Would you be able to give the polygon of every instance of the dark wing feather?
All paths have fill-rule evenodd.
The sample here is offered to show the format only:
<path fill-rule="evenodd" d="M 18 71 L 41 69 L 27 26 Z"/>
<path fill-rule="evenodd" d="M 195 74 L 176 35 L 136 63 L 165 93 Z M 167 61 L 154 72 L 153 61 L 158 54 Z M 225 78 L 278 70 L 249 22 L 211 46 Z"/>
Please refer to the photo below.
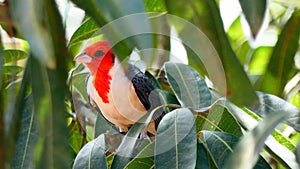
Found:
<path fill-rule="evenodd" d="M 131 77 L 131 81 L 134 87 L 138 97 L 141 102 L 148 111 L 151 111 L 158 106 L 162 105 L 162 103 L 159 94 L 159 90 L 156 89 L 152 81 L 142 72 L 136 67 L 132 65 L 129 66 L 128 75 L 130 79 Z M 156 111 L 152 117 L 155 122 L 156 127 L 157 127 L 159 123 L 163 116 L 164 116 L 165 112 L 161 109 L 160 111 Z"/>

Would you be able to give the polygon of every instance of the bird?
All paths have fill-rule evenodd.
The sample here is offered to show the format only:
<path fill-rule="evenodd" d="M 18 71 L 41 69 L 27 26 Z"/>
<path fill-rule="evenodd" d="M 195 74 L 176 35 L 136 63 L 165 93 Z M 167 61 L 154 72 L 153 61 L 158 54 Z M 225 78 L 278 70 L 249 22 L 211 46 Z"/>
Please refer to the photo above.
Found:
<path fill-rule="evenodd" d="M 135 123 L 148 112 L 161 105 L 161 100 L 159 96 L 158 91 L 152 81 L 140 70 L 135 66 L 129 63 L 129 67 L 125 72 L 125 70 L 118 59 L 113 52 L 108 40 L 102 40 L 94 43 L 88 46 L 78 55 L 73 59 L 77 62 L 82 63 L 89 69 L 89 74 L 86 80 L 86 89 L 90 102 L 94 107 L 98 108 L 105 119 L 119 128 L 121 132 L 127 132 L 134 123 Z M 148 134 L 155 135 L 158 125 L 165 113 L 163 110 L 155 112 L 149 125 L 146 129 Z"/>

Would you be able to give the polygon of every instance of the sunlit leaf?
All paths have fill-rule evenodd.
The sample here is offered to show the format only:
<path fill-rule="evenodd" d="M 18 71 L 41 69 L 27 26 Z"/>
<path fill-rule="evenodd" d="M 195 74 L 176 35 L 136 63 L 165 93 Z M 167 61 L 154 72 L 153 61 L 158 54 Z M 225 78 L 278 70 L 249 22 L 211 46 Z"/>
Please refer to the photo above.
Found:
<path fill-rule="evenodd" d="M 84 40 L 86 40 L 92 37 L 99 29 L 98 25 L 90 18 L 83 23 L 82 24 L 74 33 L 71 38 L 68 44 L 69 47 Z"/>
<path fill-rule="evenodd" d="M 105 169 L 106 167 L 105 148 L 105 135 L 100 135 L 95 139 L 86 144 L 80 151 L 76 157 L 76 158 L 74 162 L 73 169 L 96 169 L 101 168 Z"/>
<path fill-rule="evenodd" d="M 196 119 L 196 131 L 199 132 L 202 130 L 208 130 L 212 131 L 216 130 L 217 131 L 226 132 L 238 137 L 242 135 L 241 127 L 233 115 L 224 107 L 220 105 L 215 105 L 217 106 L 212 107 L 208 114 L 206 116 L 202 115 L 198 115 Z"/>
<path fill-rule="evenodd" d="M 162 12 L 166 11 L 166 6 L 165 8 L 164 1 L 162 0 L 144 0 L 145 6 L 147 12 Z"/>
<path fill-rule="evenodd" d="M 268 63 L 267 69 L 264 75 L 260 84 L 260 90 L 268 93 L 277 95 L 278 96 L 282 96 L 283 90 L 291 75 L 290 73 L 294 70 L 293 66 L 295 53 L 296 53 L 299 46 L 298 41 L 299 43 L 300 31 L 300 10 L 296 10 L 288 21 L 284 26 L 277 42 L 274 48 L 269 62 Z"/>
<path fill-rule="evenodd" d="M 194 120 L 193 114 L 186 108 L 177 109 L 167 114 L 162 120 L 157 130 L 155 149 L 155 166 L 158 168 L 194 168 L 196 164 L 196 135 L 195 126 L 193 122 Z"/>
<path fill-rule="evenodd" d="M 257 37 L 256 36 L 263 22 L 266 11 L 267 5 L 267 1 L 265 0 L 239 0 L 240 4 L 246 19 L 250 27 L 252 34 L 253 37 Z"/>
<path fill-rule="evenodd" d="M 7 63 L 12 62 L 12 61 L 16 61 L 26 58 L 27 54 L 27 53 L 21 50 L 17 50 L 7 49 L 8 50 L 4 50 L 3 53 L 4 59 L 6 64 Z"/>
<path fill-rule="evenodd" d="M 194 108 L 192 109 L 198 110 L 202 108 L 205 108 L 211 105 L 212 99 L 210 92 L 205 82 L 195 70 L 187 65 L 179 63 L 176 63 L 168 62 L 166 63 L 165 64 L 165 68 L 167 76 L 167 78 L 177 98 L 182 105 L 189 108 Z"/>

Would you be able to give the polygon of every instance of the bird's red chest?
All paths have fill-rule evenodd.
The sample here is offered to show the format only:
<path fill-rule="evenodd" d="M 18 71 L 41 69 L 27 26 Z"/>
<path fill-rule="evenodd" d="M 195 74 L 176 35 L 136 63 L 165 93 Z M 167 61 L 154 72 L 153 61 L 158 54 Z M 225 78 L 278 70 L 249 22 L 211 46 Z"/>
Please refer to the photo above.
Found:
<path fill-rule="evenodd" d="M 114 64 L 114 58 L 111 53 L 109 53 L 103 57 L 99 63 L 98 69 L 97 69 L 93 83 L 99 95 L 104 103 L 109 103 L 108 94 L 111 91 L 110 86 L 112 78 L 110 74 L 109 73 Z"/>

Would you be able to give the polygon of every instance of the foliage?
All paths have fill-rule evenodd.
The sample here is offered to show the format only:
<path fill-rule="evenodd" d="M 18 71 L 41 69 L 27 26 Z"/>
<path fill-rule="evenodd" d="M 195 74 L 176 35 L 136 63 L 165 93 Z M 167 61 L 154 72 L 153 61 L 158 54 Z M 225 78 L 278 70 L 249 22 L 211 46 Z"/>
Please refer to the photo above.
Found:
<path fill-rule="evenodd" d="M 168 0 L 109 0 L 78 0 L 66 1 L 67 6 L 73 4 L 85 11 L 86 17 L 70 38 L 65 38 L 68 25 L 66 12 L 59 11 L 59 5 L 53 0 L 34 1 L 30 0 L 13 0 L 0 2 L 0 22 L 1 26 L 0 59 L 0 168 L 155 168 L 299 168 L 300 164 L 299 148 L 300 114 L 299 88 L 300 84 L 299 71 L 300 4 L 296 1 L 291 1 L 239 0 L 241 11 L 227 30 L 224 26 L 225 18 L 220 11 L 223 2 L 211 0 L 172 1 Z M 106 38 L 113 47 L 115 53 L 121 61 L 125 61 L 135 50 L 146 65 L 146 73 L 153 81 L 159 89 L 164 104 L 148 113 L 130 128 L 127 134 L 120 134 L 115 126 L 106 121 L 89 103 L 85 88 L 85 80 L 87 73 L 82 65 L 77 65 L 71 60 L 86 44 Z M 168 112 L 159 124 L 155 138 L 140 137 L 155 111 L 163 108 Z M 174 40 L 183 44 L 184 52 L 174 54 Z M 187 63 L 178 63 L 171 60 L 177 58 L 182 59 L 186 53 Z M 270 37 L 264 37 L 271 32 L 276 32 Z M 274 39 L 271 43 L 260 41 Z"/>

